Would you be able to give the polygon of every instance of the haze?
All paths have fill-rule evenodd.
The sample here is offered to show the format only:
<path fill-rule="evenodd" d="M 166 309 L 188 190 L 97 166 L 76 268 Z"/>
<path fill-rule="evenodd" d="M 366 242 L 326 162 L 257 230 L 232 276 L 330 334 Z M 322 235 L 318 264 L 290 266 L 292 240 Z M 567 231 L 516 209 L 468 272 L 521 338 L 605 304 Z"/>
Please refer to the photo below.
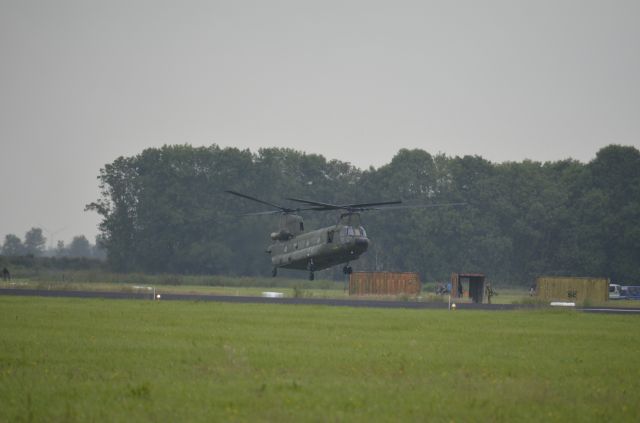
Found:
<path fill-rule="evenodd" d="M 0 179 L 0 237 L 13 232 L 22 238 L 31 226 L 42 227 L 50 245 L 82 233 L 92 240 L 97 232 L 98 215 L 83 211 L 85 205 L 99 197 L 96 177 L 101 167 L 122 155 L 127 156 L 164 144 L 222 145 L 242 148 L 289 147 L 366 167 L 384 165 L 402 146 L 451 155 L 480 155 L 492 161 L 554 161 L 569 157 L 589 162 L 600 148 L 611 143 L 640 146 L 640 1 L 316 1 L 174 1 L 0 1 Z"/>

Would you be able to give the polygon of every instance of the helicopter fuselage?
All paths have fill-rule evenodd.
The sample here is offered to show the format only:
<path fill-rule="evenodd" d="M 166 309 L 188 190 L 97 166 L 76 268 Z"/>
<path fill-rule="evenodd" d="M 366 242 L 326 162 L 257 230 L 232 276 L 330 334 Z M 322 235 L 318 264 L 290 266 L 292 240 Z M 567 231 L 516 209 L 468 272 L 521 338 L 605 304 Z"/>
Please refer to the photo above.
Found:
<path fill-rule="evenodd" d="M 346 224 L 338 223 L 337 225 L 302 233 L 285 241 L 275 241 L 266 251 L 271 254 L 273 268 L 283 268 L 314 271 L 325 269 L 338 264 L 345 263 L 356 259 L 367 250 L 369 243 L 365 230 L 362 226 L 353 226 Z"/>
<path fill-rule="evenodd" d="M 401 200 L 350 204 L 334 204 L 290 197 L 287 199 L 305 205 L 295 208 L 283 206 L 232 190 L 225 190 L 230 194 L 269 206 L 273 210 L 244 214 L 248 215 L 259 215 L 280 214 L 280 224 L 277 232 L 272 232 L 270 236 L 274 242 L 265 250 L 270 254 L 273 267 L 272 276 L 276 277 L 278 268 L 306 270 L 310 272 L 310 280 L 314 280 L 314 271 L 325 269 L 338 264 L 345 263 L 344 274 L 350 274 L 352 270 L 349 262 L 358 258 L 367 250 L 369 243 L 365 230 L 360 224 L 360 212 L 375 210 L 389 210 L 393 208 L 424 207 L 441 206 L 428 204 L 403 206 Z M 303 219 L 297 212 L 321 212 L 330 210 L 341 211 L 340 218 L 336 225 L 305 232 Z M 440 205 L 457 206 L 465 203 L 450 203 Z"/>
<path fill-rule="evenodd" d="M 271 255 L 272 267 L 272 276 L 276 277 L 278 268 L 296 269 L 309 271 L 309 279 L 314 281 L 314 272 L 344 263 L 343 272 L 351 275 L 352 269 L 348 262 L 357 259 L 367 250 L 369 243 L 366 233 L 360 222 L 360 212 L 397 205 L 402 201 L 391 201 L 349 204 L 333 204 L 294 198 L 287 198 L 291 201 L 304 204 L 303 207 L 293 208 L 280 205 L 232 190 L 225 190 L 230 194 L 266 205 L 275 210 L 250 213 L 244 215 L 259 215 L 280 214 L 280 224 L 277 232 L 272 232 L 270 236 L 274 243 L 269 246 L 266 251 Z M 305 232 L 303 218 L 296 213 L 307 211 L 319 212 L 332 210 L 341 211 L 339 221 L 335 225 L 311 231 Z"/>

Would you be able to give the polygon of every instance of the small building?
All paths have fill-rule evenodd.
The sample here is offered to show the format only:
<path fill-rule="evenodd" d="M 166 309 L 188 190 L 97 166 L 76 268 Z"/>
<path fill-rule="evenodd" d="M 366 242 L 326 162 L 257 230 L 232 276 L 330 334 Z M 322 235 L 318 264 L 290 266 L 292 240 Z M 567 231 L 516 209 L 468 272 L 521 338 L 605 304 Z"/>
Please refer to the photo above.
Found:
<path fill-rule="evenodd" d="M 605 278 L 583 277 L 543 276 L 536 279 L 536 296 L 541 299 L 549 301 L 565 301 L 579 303 L 583 303 L 589 301 L 597 303 L 609 300 L 609 279 Z"/>
<path fill-rule="evenodd" d="M 421 285 L 418 273 L 414 272 L 355 272 L 350 275 L 349 286 L 349 295 L 399 295 L 403 294 L 408 295 L 415 296 L 419 294 L 421 290 Z"/>
<path fill-rule="evenodd" d="M 451 298 L 463 298 L 466 291 L 470 299 L 475 303 L 482 303 L 484 294 L 485 282 L 485 275 L 478 273 L 452 273 L 451 278 Z"/>

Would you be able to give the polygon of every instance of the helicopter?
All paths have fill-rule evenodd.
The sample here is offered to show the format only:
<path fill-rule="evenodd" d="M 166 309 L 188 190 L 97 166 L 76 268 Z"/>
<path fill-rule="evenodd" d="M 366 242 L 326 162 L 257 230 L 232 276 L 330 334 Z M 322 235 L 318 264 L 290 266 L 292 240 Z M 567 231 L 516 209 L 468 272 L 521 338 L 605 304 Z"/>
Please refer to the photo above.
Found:
<path fill-rule="evenodd" d="M 305 270 L 309 272 L 309 280 L 315 280 L 315 272 L 344 263 L 343 272 L 346 276 L 353 272 L 350 262 L 356 260 L 367 251 L 370 242 L 365 229 L 361 224 L 360 213 L 365 211 L 415 207 L 430 207 L 446 205 L 460 205 L 465 203 L 410 205 L 401 205 L 402 200 L 353 204 L 333 204 L 290 197 L 286 199 L 301 204 L 299 208 L 291 208 L 263 200 L 232 190 L 225 190 L 230 194 L 269 206 L 273 210 L 249 213 L 243 215 L 280 215 L 278 231 L 270 234 L 273 243 L 265 250 L 271 257 L 273 277 L 277 276 L 278 268 Z M 305 232 L 303 217 L 298 214 L 304 211 L 340 211 L 339 217 L 335 225 Z"/>

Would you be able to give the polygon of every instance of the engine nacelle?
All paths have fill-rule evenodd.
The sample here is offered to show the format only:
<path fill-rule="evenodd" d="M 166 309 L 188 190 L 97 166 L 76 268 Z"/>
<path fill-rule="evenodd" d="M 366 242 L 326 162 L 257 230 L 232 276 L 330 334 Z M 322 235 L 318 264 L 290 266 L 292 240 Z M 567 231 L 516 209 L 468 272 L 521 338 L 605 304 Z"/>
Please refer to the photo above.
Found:
<path fill-rule="evenodd" d="M 292 238 L 293 236 L 290 232 L 284 229 L 283 229 L 278 232 L 274 232 L 270 234 L 271 239 L 275 241 L 286 241 Z"/>

